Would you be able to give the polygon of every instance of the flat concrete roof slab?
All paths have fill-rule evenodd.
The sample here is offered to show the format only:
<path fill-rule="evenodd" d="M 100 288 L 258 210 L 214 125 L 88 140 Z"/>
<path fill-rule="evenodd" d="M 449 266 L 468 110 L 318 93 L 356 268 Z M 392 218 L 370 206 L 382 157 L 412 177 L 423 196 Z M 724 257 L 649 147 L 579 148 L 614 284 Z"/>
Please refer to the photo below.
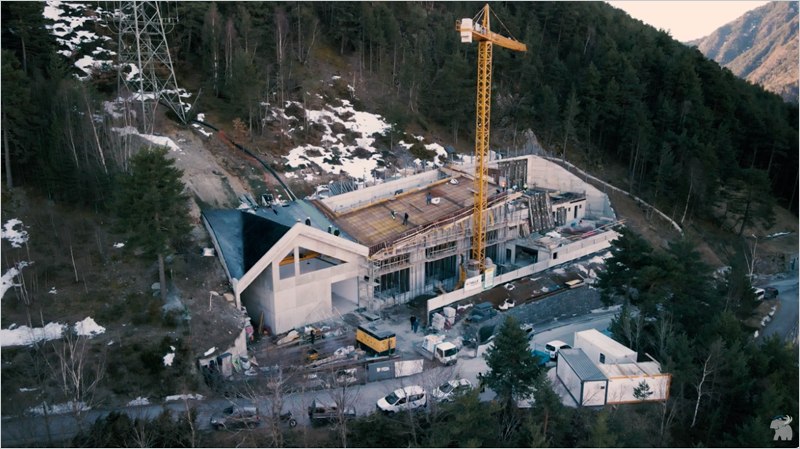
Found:
<path fill-rule="evenodd" d="M 473 205 L 473 181 L 465 177 L 458 177 L 458 184 L 452 184 L 448 181 L 443 183 L 439 183 L 427 188 L 397 196 L 341 215 L 334 219 L 336 225 L 359 243 L 366 246 L 372 246 L 395 237 L 409 230 L 436 220 L 459 210 Z M 426 197 L 429 192 L 433 198 L 441 198 L 439 204 L 426 204 Z M 409 214 L 408 225 L 402 225 L 405 212 Z M 391 216 L 391 210 L 397 211 L 394 221 Z M 489 192 L 490 197 L 494 192 Z"/>

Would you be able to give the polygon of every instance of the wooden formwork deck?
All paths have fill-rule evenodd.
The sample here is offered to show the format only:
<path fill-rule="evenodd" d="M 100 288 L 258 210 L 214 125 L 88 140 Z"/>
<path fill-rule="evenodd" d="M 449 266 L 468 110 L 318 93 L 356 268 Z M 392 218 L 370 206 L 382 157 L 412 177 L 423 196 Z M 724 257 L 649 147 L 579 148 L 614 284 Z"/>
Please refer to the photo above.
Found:
<path fill-rule="evenodd" d="M 423 225 L 463 208 L 473 206 L 473 181 L 464 177 L 458 177 L 458 184 L 452 184 L 448 182 L 440 183 L 426 189 L 403 194 L 354 211 L 345 213 L 335 218 L 335 222 L 345 232 L 354 238 L 362 245 L 371 246 L 392 238 L 415 227 Z M 429 192 L 433 198 L 441 198 L 440 204 L 426 204 L 426 199 Z M 408 225 L 402 225 L 405 212 L 409 214 Z M 391 216 L 391 210 L 397 211 L 394 221 Z"/>

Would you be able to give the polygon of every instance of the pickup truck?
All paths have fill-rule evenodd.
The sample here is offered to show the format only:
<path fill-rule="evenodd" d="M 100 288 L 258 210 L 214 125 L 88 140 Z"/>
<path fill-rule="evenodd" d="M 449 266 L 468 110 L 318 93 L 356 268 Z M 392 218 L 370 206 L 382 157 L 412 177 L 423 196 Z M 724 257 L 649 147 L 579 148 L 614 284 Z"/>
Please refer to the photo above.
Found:
<path fill-rule="evenodd" d="M 459 349 L 452 343 L 440 340 L 438 336 L 430 335 L 425 337 L 422 341 L 413 343 L 414 349 L 419 353 L 430 360 L 436 359 L 447 366 L 456 363 L 457 355 Z"/>

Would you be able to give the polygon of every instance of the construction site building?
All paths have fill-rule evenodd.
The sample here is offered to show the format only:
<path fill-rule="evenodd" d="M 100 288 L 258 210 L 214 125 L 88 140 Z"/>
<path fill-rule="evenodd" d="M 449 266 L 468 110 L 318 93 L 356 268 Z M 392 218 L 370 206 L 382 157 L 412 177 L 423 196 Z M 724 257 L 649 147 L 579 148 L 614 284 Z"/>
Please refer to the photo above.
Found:
<path fill-rule="evenodd" d="M 237 305 L 244 305 L 251 316 L 278 333 L 359 309 L 374 312 L 391 305 L 405 303 L 421 295 L 452 297 L 457 291 L 468 297 L 470 288 L 461 288 L 460 282 L 480 275 L 471 263 L 474 183 L 471 164 L 448 166 L 364 188 L 348 189 L 337 195 L 332 188 L 330 196 L 259 207 L 245 205 L 237 210 L 203 211 L 203 219 L 234 291 Z M 608 247 L 616 234 L 610 228 L 616 222 L 607 196 L 556 164 L 534 155 L 490 162 L 486 246 L 487 265 L 499 278 L 528 270 L 540 271 Z"/>

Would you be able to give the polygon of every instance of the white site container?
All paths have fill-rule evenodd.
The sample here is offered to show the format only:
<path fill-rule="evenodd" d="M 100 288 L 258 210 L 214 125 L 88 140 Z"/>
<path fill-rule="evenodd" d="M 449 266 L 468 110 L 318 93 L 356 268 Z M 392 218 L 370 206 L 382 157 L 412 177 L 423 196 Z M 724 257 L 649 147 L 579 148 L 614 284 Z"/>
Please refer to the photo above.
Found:
<path fill-rule="evenodd" d="M 454 308 L 450 307 L 445 307 L 443 310 L 444 316 L 447 318 L 454 318 L 456 313 L 456 311 Z"/>
<path fill-rule="evenodd" d="M 593 328 L 585 331 L 576 332 L 574 338 L 574 348 L 582 349 L 592 362 L 596 364 L 620 364 L 635 363 L 637 360 L 637 353 Z"/>
<path fill-rule="evenodd" d="M 606 403 L 609 380 L 589 359 L 580 349 L 561 349 L 559 355 L 556 370 L 557 377 L 564 386 L 578 406 L 603 407 Z"/>
<path fill-rule="evenodd" d="M 659 364 L 655 362 L 642 362 L 637 364 L 595 365 L 608 379 L 608 384 L 606 398 L 606 405 L 615 404 L 638 403 L 644 401 L 660 402 L 668 400 L 671 380 L 671 375 L 662 373 Z M 637 397 L 636 392 L 638 388 L 641 394 Z"/>

